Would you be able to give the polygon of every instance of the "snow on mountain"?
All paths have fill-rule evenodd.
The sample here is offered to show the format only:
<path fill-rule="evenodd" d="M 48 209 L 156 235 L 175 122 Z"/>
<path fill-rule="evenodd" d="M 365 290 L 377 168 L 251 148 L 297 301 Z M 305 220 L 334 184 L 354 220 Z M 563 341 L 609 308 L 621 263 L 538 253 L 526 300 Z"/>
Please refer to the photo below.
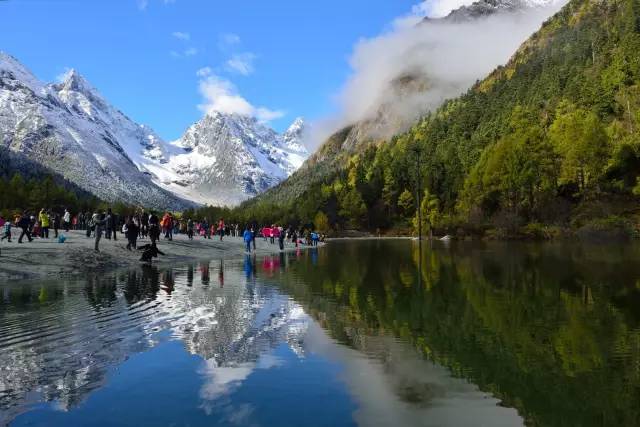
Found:
<path fill-rule="evenodd" d="M 181 152 L 172 154 L 166 163 L 156 162 L 145 162 L 143 166 L 162 187 L 176 194 L 202 204 L 234 205 L 275 185 L 290 175 L 299 168 L 308 156 L 308 152 L 302 143 L 305 124 L 302 119 L 297 119 L 286 132 L 281 135 L 252 117 L 235 114 L 225 114 L 217 112 L 211 112 L 190 127 L 181 138 L 171 144 L 174 150 L 178 148 Z"/>
<path fill-rule="evenodd" d="M 159 162 L 164 154 L 157 135 L 145 127 L 136 124 L 119 111 L 110 106 L 77 72 L 71 70 L 60 84 L 44 84 L 14 58 L 0 51 L 0 145 L 39 163 L 106 201 L 120 201 L 154 207 L 179 209 L 192 204 L 154 185 L 149 176 L 141 171 L 136 164 L 143 158 L 156 158 Z"/>
<path fill-rule="evenodd" d="M 449 21 L 467 21 L 500 12 L 520 12 L 529 9 L 546 7 L 554 3 L 559 0 L 481 0 L 454 10 L 443 19 Z"/>
<path fill-rule="evenodd" d="M 101 198 L 108 201 L 119 201 L 161 208 L 181 208 L 191 204 L 234 205 L 273 186 L 290 175 L 304 162 L 308 153 L 302 142 L 305 126 L 302 119 L 297 119 L 285 133 L 281 135 L 251 117 L 211 113 L 190 127 L 180 139 L 170 144 L 165 142 L 148 126 L 137 124 L 105 100 L 94 87 L 75 70 L 70 70 L 58 84 L 43 84 L 13 57 L 0 52 L 0 144 L 40 163 Z"/>

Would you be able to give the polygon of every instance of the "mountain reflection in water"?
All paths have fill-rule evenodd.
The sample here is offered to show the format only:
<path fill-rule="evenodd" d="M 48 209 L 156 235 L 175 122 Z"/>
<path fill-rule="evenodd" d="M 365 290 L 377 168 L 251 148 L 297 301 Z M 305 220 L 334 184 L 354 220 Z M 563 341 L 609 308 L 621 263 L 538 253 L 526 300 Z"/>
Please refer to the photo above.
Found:
<path fill-rule="evenodd" d="M 640 316 L 635 308 L 640 299 L 639 245 L 612 248 L 551 244 L 431 244 L 421 248 L 411 241 L 333 242 L 325 248 L 235 261 L 217 261 L 161 270 L 148 266 L 133 271 L 76 280 L 3 284 L 0 291 L 0 422 L 14 420 L 15 425 L 72 425 L 89 420 L 83 411 L 91 412 L 92 425 L 119 425 L 139 419 L 148 424 L 207 425 L 216 424 L 265 425 L 547 425 L 639 425 L 640 373 Z M 111 415 L 101 420 L 97 413 L 115 403 L 108 391 L 116 388 L 125 400 L 137 400 L 141 389 L 166 388 L 153 394 L 153 413 Z"/>

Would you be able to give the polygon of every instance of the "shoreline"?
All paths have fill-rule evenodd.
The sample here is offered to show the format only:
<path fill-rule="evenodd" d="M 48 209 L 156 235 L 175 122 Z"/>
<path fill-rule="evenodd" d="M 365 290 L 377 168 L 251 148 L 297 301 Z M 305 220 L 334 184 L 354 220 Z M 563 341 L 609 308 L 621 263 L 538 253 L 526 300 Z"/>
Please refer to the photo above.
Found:
<path fill-rule="evenodd" d="M 100 242 L 100 253 L 94 252 L 94 238 L 87 238 L 84 230 L 61 232 L 67 238 L 64 243 L 60 243 L 53 237 L 46 239 L 36 238 L 31 242 L 25 239 L 21 245 L 16 242 L 20 232 L 14 228 L 11 244 L 5 240 L 0 243 L 0 284 L 14 280 L 29 280 L 47 278 L 60 278 L 75 277 L 89 273 L 104 273 L 120 269 L 133 268 L 145 264 L 139 260 L 142 252 L 126 249 L 127 241 L 123 234 L 118 233 L 118 241 L 102 238 Z M 184 234 L 174 235 L 172 242 L 162 237 L 158 242 L 158 249 L 166 254 L 154 259 L 152 265 L 163 266 L 180 263 L 188 263 L 206 260 L 231 259 L 240 259 L 246 254 L 244 240 L 240 237 L 225 236 L 222 243 L 217 236 L 207 240 L 197 235 L 190 241 Z M 256 238 L 256 250 L 251 252 L 252 255 L 272 255 L 281 253 L 277 243 L 271 244 L 260 238 Z M 284 251 L 291 251 L 296 249 L 292 243 L 286 242 Z M 138 247 L 147 244 L 151 241 L 147 238 L 138 240 Z M 311 248 L 301 244 L 300 249 Z"/>

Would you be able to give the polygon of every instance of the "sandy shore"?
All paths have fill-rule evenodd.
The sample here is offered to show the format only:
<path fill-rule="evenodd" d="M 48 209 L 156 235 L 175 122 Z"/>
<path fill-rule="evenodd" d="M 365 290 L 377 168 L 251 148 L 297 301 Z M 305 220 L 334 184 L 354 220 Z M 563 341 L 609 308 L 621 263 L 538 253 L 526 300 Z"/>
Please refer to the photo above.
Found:
<path fill-rule="evenodd" d="M 72 231 L 64 233 L 68 240 L 59 244 L 55 238 L 43 239 L 37 238 L 30 242 L 25 239 L 22 244 L 17 244 L 18 230 L 14 230 L 12 244 L 5 240 L 0 243 L 0 282 L 19 279 L 30 279 L 46 277 L 57 277 L 76 276 L 91 272 L 101 272 L 138 266 L 141 253 L 137 251 L 128 251 L 126 247 L 127 241 L 121 233 L 117 241 L 101 239 L 99 253 L 94 252 L 94 238 L 86 238 L 84 231 Z M 161 255 L 152 263 L 160 265 L 187 263 L 199 260 L 231 259 L 244 257 L 245 252 L 244 242 L 238 237 L 225 237 L 221 243 L 219 237 L 205 240 L 201 237 L 196 237 L 191 241 L 183 235 L 176 235 L 172 241 L 161 239 L 157 247 L 167 255 Z M 280 252 L 277 243 L 272 245 L 259 237 L 256 241 L 256 254 L 265 255 Z M 150 243 L 149 239 L 138 240 L 138 246 Z M 286 250 L 294 250 L 294 244 L 287 243 Z"/>

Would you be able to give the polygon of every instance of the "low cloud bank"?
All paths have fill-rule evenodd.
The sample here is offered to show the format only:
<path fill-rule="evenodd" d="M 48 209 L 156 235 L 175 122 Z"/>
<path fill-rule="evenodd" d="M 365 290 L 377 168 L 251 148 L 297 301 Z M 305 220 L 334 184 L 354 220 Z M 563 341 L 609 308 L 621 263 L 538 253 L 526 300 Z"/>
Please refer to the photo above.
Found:
<path fill-rule="evenodd" d="M 565 4 L 566 0 L 539 3 L 516 12 L 501 12 L 464 21 L 430 19 L 424 22 L 425 15 L 436 18 L 448 15 L 454 9 L 469 4 L 469 0 L 443 0 L 434 2 L 424 2 L 414 7 L 411 14 L 395 20 L 390 30 L 374 38 L 360 40 L 355 46 L 350 61 L 352 73 L 337 96 L 340 113 L 315 123 L 308 143 L 313 149 L 323 142 L 334 132 L 345 126 L 364 121 L 376 122 L 368 131 L 371 138 L 387 138 L 405 129 L 426 113 L 438 107 L 445 100 L 461 94 L 499 65 L 505 64 L 521 44 L 540 27 L 543 22 L 555 13 Z"/>

